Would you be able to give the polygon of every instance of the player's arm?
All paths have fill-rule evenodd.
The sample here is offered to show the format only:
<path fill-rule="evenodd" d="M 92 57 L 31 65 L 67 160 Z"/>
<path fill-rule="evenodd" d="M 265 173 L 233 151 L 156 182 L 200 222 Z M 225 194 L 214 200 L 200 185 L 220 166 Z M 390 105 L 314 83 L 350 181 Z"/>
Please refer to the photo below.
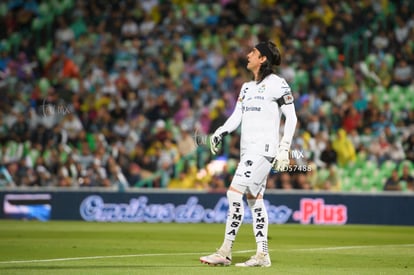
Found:
<path fill-rule="evenodd" d="M 289 152 L 296 127 L 297 123 L 297 118 L 294 104 L 293 103 L 293 95 L 291 95 L 290 90 L 277 100 L 280 109 L 285 117 L 285 121 L 283 135 L 282 139 L 280 141 L 278 149 L 277 154 L 273 162 L 273 168 L 278 171 L 285 171 L 288 167 L 290 162 L 289 159 Z"/>
<path fill-rule="evenodd" d="M 236 129 L 237 129 L 241 122 L 242 116 L 242 104 L 240 99 L 239 99 L 236 104 L 235 108 L 230 116 L 222 126 L 216 129 L 214 133 L 210 138 L 210 147 L 212 154 L 216 154 L 219 150 L 219 146 L 224 136 L 232 132 Z"/>
<path fill-rule="evenodd" d="M 290 150 L 290 145 L 292 141 L 295 131 L 297 123 L 297 118 L 295 109 L 294 104 L 287 104 L 289 105 L 285 105 L 281 106 L 281 108 L 282 112 L 285 117 L 284 133 L 282 138 L 280 142 L 280 144 L 288 144 Z"/>

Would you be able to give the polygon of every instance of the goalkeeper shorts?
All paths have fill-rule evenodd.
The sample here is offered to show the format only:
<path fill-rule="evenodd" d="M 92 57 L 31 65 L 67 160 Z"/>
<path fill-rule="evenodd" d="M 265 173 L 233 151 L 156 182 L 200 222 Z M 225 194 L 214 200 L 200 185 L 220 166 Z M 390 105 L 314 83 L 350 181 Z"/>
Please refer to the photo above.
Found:
<path fill-rule="evenodd" d="M 266 187 L 267 178 L 272 166 L 271 162 L 265 156 L 250 154 L 243 154 L 241 158 L 236 170 L 231 184 L 233 188 L 238 190 L 243 193 L 247 192 L 246 191 L 256 197 L 259 193 L 263 195 Z"/>

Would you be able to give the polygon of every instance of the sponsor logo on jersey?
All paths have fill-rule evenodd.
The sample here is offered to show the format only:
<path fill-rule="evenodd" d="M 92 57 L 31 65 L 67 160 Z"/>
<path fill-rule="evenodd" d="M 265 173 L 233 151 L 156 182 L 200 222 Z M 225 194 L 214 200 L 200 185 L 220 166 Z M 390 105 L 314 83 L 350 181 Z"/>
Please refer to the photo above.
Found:
<path fill-rule="evenodd" d="M 253 107 L 243 107 L 243 112 L 247 112 L 254 111 L 259 112 L 261 111 L 261 107 L 251 106 Z"/>

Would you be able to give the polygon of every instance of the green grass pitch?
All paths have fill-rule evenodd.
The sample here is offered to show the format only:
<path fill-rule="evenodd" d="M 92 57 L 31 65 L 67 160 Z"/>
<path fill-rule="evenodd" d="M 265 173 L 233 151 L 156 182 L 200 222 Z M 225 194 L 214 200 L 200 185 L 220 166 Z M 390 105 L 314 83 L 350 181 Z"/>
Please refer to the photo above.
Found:
<path fill-rule="evenodd" d="M 210 267 L 199 262 L 199 257 L 212 252 L 220 246 L 224 233 L 224 224 L 182 224 L 172 223 L 168 224 L 130 223 L 97 223 L 58 221 L 46 222 L 1 220 L 0 225 L 0 274 L 168 274 L 199 274 L 330 274 L 414 274 L 414 227 L 390 226 L 359 226 L 355 225 L 335 226 L 300 225 L 270 225 L 269 230 L 269 248 L 271 252 L 272 266 L 268 268 L 237 268 L 233 265 L 229 267 Z M 244 261 L 254 254 L 256 248 L 252 232 L 251 224 L 243 224 L 234 246 L 233 263 Z"/>

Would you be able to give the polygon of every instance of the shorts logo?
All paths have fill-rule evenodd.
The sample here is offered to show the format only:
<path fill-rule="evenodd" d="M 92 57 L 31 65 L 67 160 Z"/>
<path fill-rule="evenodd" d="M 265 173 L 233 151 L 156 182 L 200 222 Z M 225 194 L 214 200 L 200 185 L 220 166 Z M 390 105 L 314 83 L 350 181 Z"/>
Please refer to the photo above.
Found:
<path fill-rule="evenodd" d="M 253 161 L 249 160 L 248 159 L 245 163 L 246 166 L 252 166 L 253 165 Z"/>
<path fill-rule="evenodd" d="M 251 167 L 253 165 L 253 161 L 251 160 L 246 160 L 244 164 L 245 164 L 246 167 Z M 251 171 L 246 171 L 245 173 L 244 171 L 244 175 L 246 178 L 250 178 L 251 174 Z"/>

